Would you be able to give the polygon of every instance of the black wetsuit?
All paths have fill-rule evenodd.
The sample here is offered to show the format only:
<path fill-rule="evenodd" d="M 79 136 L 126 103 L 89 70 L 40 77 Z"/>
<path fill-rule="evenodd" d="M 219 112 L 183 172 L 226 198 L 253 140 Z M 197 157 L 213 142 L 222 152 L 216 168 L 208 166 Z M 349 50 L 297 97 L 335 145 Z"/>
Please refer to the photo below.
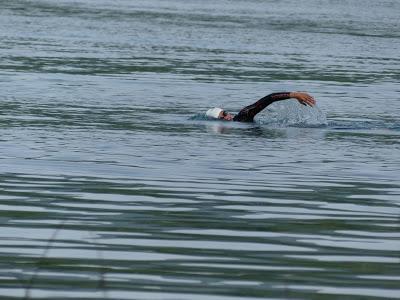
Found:
<path fill-rule="evenodd" d="M 273 103 L 274 102 L 282 100 L 290 99 L 290 92 L 282 92 L 280 93 L 273 93 L 266 96 L 262 98 L 256 102 L 250 105 L 245 107 L 235 116 L 234 115 L 233 121 L 244 122 L 253 122 L 255 116 L 269 105 Z"/>

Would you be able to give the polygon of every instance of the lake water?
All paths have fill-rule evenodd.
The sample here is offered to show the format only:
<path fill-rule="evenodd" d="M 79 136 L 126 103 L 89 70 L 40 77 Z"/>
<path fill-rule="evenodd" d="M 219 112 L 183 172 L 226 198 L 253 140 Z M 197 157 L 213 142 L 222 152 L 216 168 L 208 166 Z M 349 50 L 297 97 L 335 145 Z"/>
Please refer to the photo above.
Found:
<path fill-rule="evenodd" d="M 12 1 L 0 0 L 0 299 L 163 299 L 167 300 L 288 299 L 400 299 L 400 24 L 399 20 L 400 2 L 395 0 L 228 1 L 162 0 L 134 1 L 79 0 L 73 1 Z M 318 101 L 317 108 L 306 108 L 291 100 L 275 103 L 258 115 L 254 124 L 205 121 L 202 115 L 209 107 L 222 106 L 233 113 L 271 92 L 309 91 Z"/>

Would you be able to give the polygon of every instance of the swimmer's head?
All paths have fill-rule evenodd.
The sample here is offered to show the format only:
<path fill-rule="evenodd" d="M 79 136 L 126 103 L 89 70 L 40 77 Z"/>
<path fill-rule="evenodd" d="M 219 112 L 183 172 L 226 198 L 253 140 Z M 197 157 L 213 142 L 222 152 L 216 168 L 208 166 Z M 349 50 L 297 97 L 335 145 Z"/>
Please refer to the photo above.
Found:
<path fill-rule="evenodd" d="M 209 118 L 215 119 L 219 119 L 221 114 L 222 112 L 223 114 L 223 109 L 215 107 L 216 108 L 214 108 L 207 110 L 206 115 Z"/>
<path fill-rule="evenodd" d="M 230 114 L 224 111 L 223 109 L 219 108 L 211 108 L 213 109 L 209 109 L 206 113 L 206 115 L 208 118 L 224 120 L 230 121 L 233 120 L 233 115 Z"/>

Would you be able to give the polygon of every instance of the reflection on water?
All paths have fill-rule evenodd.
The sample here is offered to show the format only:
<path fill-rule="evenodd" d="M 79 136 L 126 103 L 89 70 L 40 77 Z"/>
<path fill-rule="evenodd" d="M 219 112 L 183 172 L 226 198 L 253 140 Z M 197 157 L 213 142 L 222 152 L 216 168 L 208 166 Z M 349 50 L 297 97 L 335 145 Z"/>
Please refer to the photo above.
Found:
<path fill-rule="evenodd" d="M 85 289 L 98 290 L 91 298 L 119 295 L 124 299 L 133 291 L 143 295 L 143 299 L 155 297 L 153 289 L 161 289 L 166 295 L 183 298 L 191 296 L 186 290 L 198 291 L 205 295 L 233 295 L 240 290 L 245 292 L 248 297 L 272 297 L 288 290 L 304 296 L 313 290 L 325 294 L 375 295 L 384 286 L 388 293 L 384 295 L 390 298 L 398 284 L 399 242 L 398 226 L 400 210 L 397 199 L 400 189 L 397 185 L 373 183 L 368 184 L 338 179 L 323 181 L 315 186 L 306 175 L 304 182 L 297 184 L 291 180 L 279 181 L 261 181 L 253 176 L 249 179 L 239 178 L 224 179 L 214 174 L 208 179 L 194 178 L 134 178 L 108 179 L 70 176 L 62 177 L 8 174 L 2 176 L 2 198 L 1 213 L 4 220 L 0 236 L 2 243 L 2 294 L 12 296 L 21 295 L 22 291 L 33 297 L 86 295 Z M 351 285 L 357 289 L 343 291 L 331 288 L 339 283 L 351 273 Z M 374 278 L 380 274 L 393 277 L 380 280 Z M 61 291 L 75 285 L 74 293 Z M 328 285 L 322 279 L 330 277 Z"/>
<path fill-rule="evenodd" d="M 398 80 L 399 76 L 397 2 L 388 0 L 341 2 L 313 1 L 305 3 L 282 1 L 268 4 L 257 1 L 214 2 L 168 1 L 151 0 L 144 3 L 124 1 L 39 1 L 0 1 L 0 55 L 0 286 L 1 299 L 202 299 L 211 300 L 244 299 L 365 299 L 370 298 L 397 299 L 400 292 L 400 238 L 399 129 Z M 317 98 L 318 108 L 304 108 L 295 101 L 276 102 L 259 115 L 255 123 L 245 124 L 203 120 L 203 114 L 209 107 L 220 106 L 234 112 L 269 93 L 287 90 L 308 90 Z"/>

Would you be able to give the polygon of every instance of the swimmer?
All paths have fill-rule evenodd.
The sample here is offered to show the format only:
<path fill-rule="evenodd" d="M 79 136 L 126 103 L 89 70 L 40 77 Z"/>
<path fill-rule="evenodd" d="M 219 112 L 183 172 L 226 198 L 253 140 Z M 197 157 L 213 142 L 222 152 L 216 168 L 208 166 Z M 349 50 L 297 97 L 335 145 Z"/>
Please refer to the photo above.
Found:
<path fill-rule="evenodd" d="M 247 122 L 253 122 L 255 116 L 269 105 L 274 102 L 289 99 L 295 99 L 301 104 L 307 106 L 313 107 L 316 103 L 315 99 L 307 93 L 303 92 L 282 92 L 280 93 L 273 93 L 266 96 L 262 98 L 256 102 L 250 105 L 245 107 L 236 115 L 231 114 L 227 112 L 221 108 L 217 108 L 209 109 L 206 113 L 207 118 L 230 121 Z"/>

